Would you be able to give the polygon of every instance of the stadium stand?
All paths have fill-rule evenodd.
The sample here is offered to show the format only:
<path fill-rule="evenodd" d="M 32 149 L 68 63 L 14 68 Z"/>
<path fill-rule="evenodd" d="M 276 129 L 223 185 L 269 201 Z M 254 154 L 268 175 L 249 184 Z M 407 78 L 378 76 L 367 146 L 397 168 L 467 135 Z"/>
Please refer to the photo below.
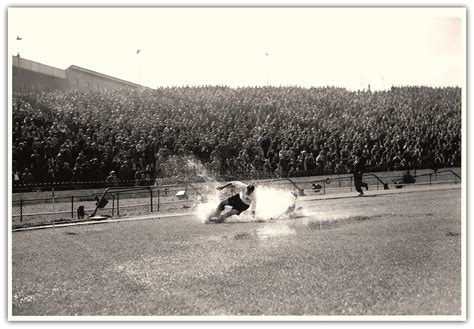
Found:
<path fill-rule="evenodd" d="M 349 173 L 355 150 L 361 150 L 367 160 L 367 172 L 425 168 L 458 167 L 461 163 L 461 88 L 394 87 L 387 91 L 350 91 L 338 88 L 259 87 L 237 88 L 201 86 L 180 88 L 101 90 L 62 90 L 50 92 L 32 92 L 13 95 L 13 170 L 14 184 L 58 182 L 105 181 L 112 170 L 116 173 L 118 180 L 144 184 L 157 178 L 170 176 L 165 164 L 172 158 L 178 166 L 180 157 L 192 156 L 201 162 L 216 177 L 245 177 L 260 178 Z"/>

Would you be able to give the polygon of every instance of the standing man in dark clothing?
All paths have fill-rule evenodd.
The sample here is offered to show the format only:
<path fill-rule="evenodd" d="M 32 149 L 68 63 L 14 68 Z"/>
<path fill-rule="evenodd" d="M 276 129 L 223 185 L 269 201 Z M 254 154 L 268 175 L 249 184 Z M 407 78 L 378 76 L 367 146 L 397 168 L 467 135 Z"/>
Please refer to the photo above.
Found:
<path fill-rule="evenodd" d="M 359 196 L 363 196 L 364 194 L 361 187 L 365 187 L 367 191 L 368 189 L 368 184 L 362 181 L 363 174 L 365 170 L 365 165 L 366 159 L 362 156 L 362 152 L 357 152 L 357 155 L 355 156 L 355 160 L 353 164 L 354 183 L 356 189 L 358 193 L 359 191 Z"/>

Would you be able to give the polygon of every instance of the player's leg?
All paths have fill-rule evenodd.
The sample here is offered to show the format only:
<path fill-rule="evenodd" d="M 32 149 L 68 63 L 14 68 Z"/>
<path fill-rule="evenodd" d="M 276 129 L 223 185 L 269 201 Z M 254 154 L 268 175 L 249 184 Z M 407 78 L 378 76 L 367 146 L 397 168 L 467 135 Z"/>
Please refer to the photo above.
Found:
<path fill-rule="evenodd" d="M 354 183 L 356 191 L 360 194 L 358 195 L 363 195 L 363 192 L 361 187 L 362 179 L 361 175 L 356 174 L 355 176 L 354 174 Z"/>
<path fill-rule="evenodd" d="M 211 219 L 211 218 L 219 216 L 221 213 L 225 208 L 225 206 L 229 205 L 229 199 L 227 199 L 222 201 L 218 204 L 218 205 L 216 209 L 213 213 L 210 214 L 208 218 Z"/>
<path fill-rule="evenodd" d="M 361 182 L 361 186 L 365 188 L 367 191 L 368 189 L 368 184 L 364 182 Z"/>
<path fill-rule="evenodd" d="M 249 208 L 249 205 L 246 204 L 242 202 L 239 195 L 237 194 L 228 199 L 228 205 L 232 207 L 232 209 L 218 217 L 217 223 L 218 221 L 219 223 L 224 221 L 228 218 L 234 215 L 238 215 Z"/>
<path fill-rule="evenodd" d="M 219 216 L 217 220 L 218 223 L 222 223 L 223 222 L 228 218 L 234 215 L 238 215 L 239 214 L 238 210 L 232 209 L 227 212 Z"/>
<path fill-rule="evenodd" d="M 367 191 L 368 189 L 368 184 L 362 181 L 363 177 L 363 175 L 361 175 L 360 178 L 361 186 L 365 188 Z"/>
<path fill-rule="evenodd" d="M 297 205 L 293 204 L 291 205 L 287 208 L 287 209 L 284 214 L 290 214 L 294 212 L 296 207 L 296 206 Z"/>

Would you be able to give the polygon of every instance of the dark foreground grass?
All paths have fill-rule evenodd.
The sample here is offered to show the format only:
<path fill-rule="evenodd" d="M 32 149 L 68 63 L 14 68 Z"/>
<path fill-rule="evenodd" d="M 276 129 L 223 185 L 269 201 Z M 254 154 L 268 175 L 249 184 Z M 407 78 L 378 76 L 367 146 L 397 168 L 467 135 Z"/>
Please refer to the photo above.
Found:
<path fill-rule="evenodd" d="M 317 201 L 304 206 L 312 213 L 306 218 L 260 223 L 201 224 L 197 218 L 181 218 L 138 221 L 12 233 L 12 311 L 15 315 L 250 315 L 461 315 L 461 194 L 459 189 L 449 190 L 400 194 L 375 197 Z"/>

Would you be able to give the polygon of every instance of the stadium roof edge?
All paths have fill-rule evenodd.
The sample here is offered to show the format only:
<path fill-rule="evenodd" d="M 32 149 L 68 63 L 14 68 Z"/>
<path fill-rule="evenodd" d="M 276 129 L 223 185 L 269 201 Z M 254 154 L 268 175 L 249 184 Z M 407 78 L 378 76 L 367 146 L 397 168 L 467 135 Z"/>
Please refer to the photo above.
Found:
<path fill-rule="evenodd" d="M 132 87 L 150 89 L 149 87 L 142 86 L 138 84 L 125 80 L 111 76 L 98 72 L 75 65 L 70 65 L 68 68 L 64 69 L 59 68 L 28 59 L 19 56 L 12 55 L 12 66 L 28 70 L 66 79 L 66 72 L 69 70 L 75 70 L 90 74 L 121 83 Z"/>
<path fill-rule="evenodd" d="M 116 81 L 125 84 L 135 87 L 142 87 L 142 86 L 125 80 L 118 78 L 114 77 L 101 73 L 74 65 L 70 65 L 66 70 L 76 70 L 91 74 Z"/>
<path fill-rule="evenodd" d="M 65 74 L 65 70 L 45 64 L 31 60 L 19 56 L 12 55 L 12 66 L 48 75 L 62 78 L 66 78 Z"/>

